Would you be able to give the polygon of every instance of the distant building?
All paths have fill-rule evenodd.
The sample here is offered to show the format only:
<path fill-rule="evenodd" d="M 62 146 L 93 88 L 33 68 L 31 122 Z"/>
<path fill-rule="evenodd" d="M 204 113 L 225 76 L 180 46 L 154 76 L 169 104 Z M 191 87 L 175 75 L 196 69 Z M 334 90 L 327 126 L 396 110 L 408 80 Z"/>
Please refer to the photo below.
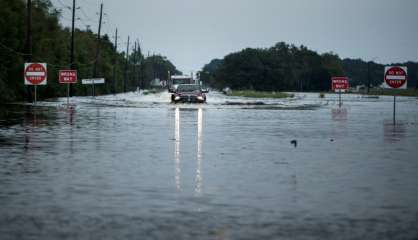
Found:
<path fill-rule="evenodd" d="M 156 78 L 152 80 L 150 84 L 151 87 L 161 87 L 161 80 L 158 78 Z"/>
<path fill-rule="evenodd" d="M 167 84 L 169 89 L 172 91 L 174 91 L 180 83 L 181 84 L 197 84 L 197 82 L 192 76 L 184 75 L 172 75 L 170 78 L 170 79 Z"/>
<path fill-rule="evenodd" d="M 355 92 L 362 92 L 366 91 L 367 87 L 364 85 L 357 85 L 355 89 Z"/>

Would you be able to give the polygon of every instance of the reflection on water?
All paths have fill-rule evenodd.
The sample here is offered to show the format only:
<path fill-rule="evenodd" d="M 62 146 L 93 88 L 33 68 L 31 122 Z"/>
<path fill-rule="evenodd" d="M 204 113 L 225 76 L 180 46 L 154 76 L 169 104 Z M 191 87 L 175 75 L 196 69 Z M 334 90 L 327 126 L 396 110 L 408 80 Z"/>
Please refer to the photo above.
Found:
<path fill-rule="evenodd" d="M 337 122 L 342 121 L 347 121 L 348 112 L 346 108 L 334 108 L 331 110 L 332 116 L 332 120 Z"/>
<path fill-rule="evenodd" d="M 202 150 L 203 146 L 203 111 L 200 107 L 197 111 L 197 142 L 196 146 L 197 148 L 196 159 L 197 161 L 195 175 L 195 189 L 194 187 L 195 194 L 200 195 L 202 191 L 202 184 L 203 180 L 202 173 L 202 168 L 203 154 Z M 181 129 L 180 125 L 181 119 L 180 114 L 181 112 L 178 106 L 175 110 L 175 144 L 174 148 L 175 166 L 175 181 L 177 190 L 181 190 L 181 150 L 180 146 L 181 142 Z"/>
<path fill-rule="evenodd" d="M 277 108 L 250 109 L 246 106 L 180 105 L 149 104 L 145 107 L 121 107 L 88 103 L 78 103 L 76 110 L 59 107 L 21 107 L 0 113 L 0 239 L 198 239 L 417 239 L 418 209 L 418 167 L 416 143 L 418 139 L 418 114 L 415 102 L 401 102 L 399 110 L 400 124 L 393 126 L 391 121 L 383 122 L 391 108 L 381 97 L 376 102 L 346 101 L 345 108 L 333 110 L 331 105 L 307 111 L 291 110 L 283 111 Z M 291 139 L 298 139 L 298 149 L 289 144 Z M 315 93 L 311 99 L 319 99 Z"/>
<path fill-rule="evenodd" d="M 197 160 L 196 179 L 196 186 L 195 190 L 196 194 L 200 194 L 202 189 L 202 180 L 203 182 L 202 173 L 202 132 L 203 112 L 201 108 L 199 108 L 198 111 L 197 131 Z"/>
<path fill-rule="evenodd" d="M 70 125 L 74 125 L 74 118 L 76 110 L 75 111 L 75 106 L 70 105 L 66 110 L 67 120 Z"/>
<path fill-rule="evenodd" d="M 399 121 L 394 125 L 392 120 L 386 120 L 383 122 L 384 136 L 385 142 L 391 143 L 400 141 L 401 139 L 405 137 L 406 131 L 406 126 L 403 122 Z"/>
<path fill-rule="evenodd" d="M 180 177 L 181 173 L 180 158 L 180 109 L 177 107 L 175 110 L 175 156 L 175 181 L 177 190 L 181 190 L 181 186 Z"/>

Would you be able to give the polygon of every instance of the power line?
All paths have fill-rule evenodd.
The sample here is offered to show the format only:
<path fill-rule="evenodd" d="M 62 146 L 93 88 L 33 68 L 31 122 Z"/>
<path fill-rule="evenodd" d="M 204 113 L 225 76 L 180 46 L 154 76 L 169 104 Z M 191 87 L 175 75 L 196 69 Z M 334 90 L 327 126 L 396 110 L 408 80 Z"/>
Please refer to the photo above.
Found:
<path fill-rule="evenodd" d="M 88 16 L 82 7 L 79 7 L 79 8 L 81 12 L 88 21 L 94 21 L 89 17 Z"/>
<path fill-rule="evenodd" d="M 64 9 L 71 10 L 71 7 L 70 6 L 65 4 L 60 0 L 58 0 L 58 3 L 62 4 L 60 5 L 64 7 Z"/>

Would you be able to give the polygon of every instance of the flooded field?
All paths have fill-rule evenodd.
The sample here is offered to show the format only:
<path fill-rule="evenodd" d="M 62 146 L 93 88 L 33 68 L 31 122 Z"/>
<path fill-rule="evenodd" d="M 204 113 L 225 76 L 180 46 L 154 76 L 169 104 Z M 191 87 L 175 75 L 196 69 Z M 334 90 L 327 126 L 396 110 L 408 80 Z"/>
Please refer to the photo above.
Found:
<path fill-rule="evenodd" d="M 169 104 L 169 93 L 149 94 L 130 93 L 93 99 L 85 97 L 71 99 L 73 106 L 67 109 L 64 99 L 39 103 L 37 107 L 16 104 L 0 107 L 0 239 L 268 239 L 418 239 L 418 99 L 397 97 L 397 125 L 392 124 L 393 97 L 365 98 L 359 95 L 343 95 L 343 108 L 338 108 L 338 96 L 331 94 L 319 99 L 319 94 L 297 93 L 293 99 L 250 99 L 230 97 L 215 92 L 208 94 L 208 104 Z"/>

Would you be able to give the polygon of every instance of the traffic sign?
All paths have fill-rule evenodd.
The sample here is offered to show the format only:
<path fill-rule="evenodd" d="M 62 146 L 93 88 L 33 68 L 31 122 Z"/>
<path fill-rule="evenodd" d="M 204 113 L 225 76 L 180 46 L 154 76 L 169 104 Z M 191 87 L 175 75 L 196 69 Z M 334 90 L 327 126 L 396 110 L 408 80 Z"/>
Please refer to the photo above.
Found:
<path fill-rule="evenodd" d="M 60 70 L 59 73 L 59 83 L 64 84 L 73 84 L 77 83 L 77 71 L 75 70 Z"/>
<path fill-rule="evenodd" d="M 332 77 L 332 89 L 333 91 L 342 90 L 348 90 L 349 88 L 349 81 L 348 77 Z"/>
<path fill-rule="evenodd" d="M 25 63 L 24 75 L 25 85 L 46 85 L 47 83 L 47 64 L 45 63 Z"/>
<path fill-rule="evenodd" d="M 94 79 L 84 79 L 82 80 L 82 84 L 87 85 L 102 84 L 106 83 L 105 82 L 105 79 L 103 78 L 98 78 Z"/>
<path fill-rule="evenodd" d="M 387 66 L 385 67 L 384 80 L 384 88 L 402 89 L 406 89 L 407 87 L 407 67 L 399 66 Z"/>

